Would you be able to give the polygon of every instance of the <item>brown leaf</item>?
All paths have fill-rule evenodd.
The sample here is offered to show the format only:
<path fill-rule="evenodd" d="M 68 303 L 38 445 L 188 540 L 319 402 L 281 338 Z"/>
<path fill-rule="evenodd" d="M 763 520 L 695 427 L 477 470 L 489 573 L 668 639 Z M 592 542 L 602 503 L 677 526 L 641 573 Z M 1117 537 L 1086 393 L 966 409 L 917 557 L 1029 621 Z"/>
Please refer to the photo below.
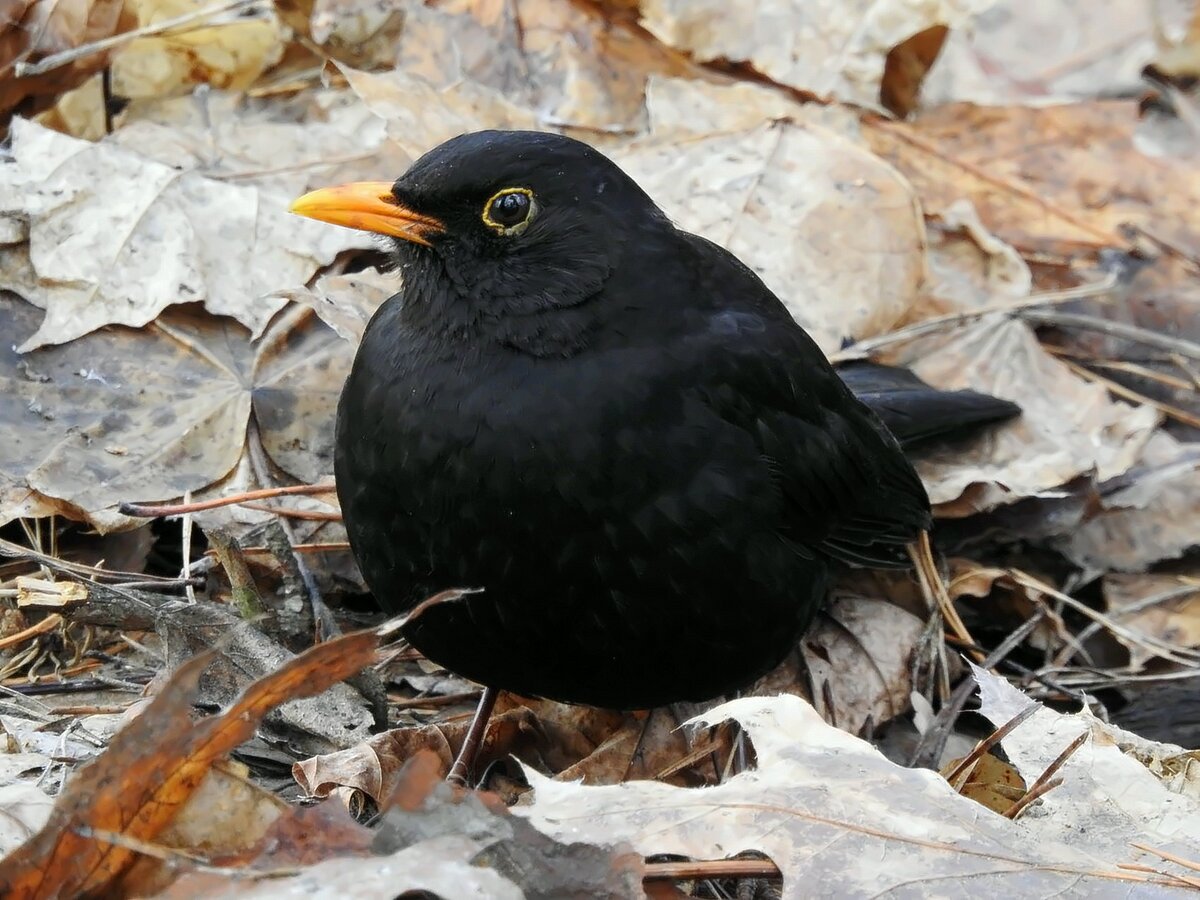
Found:
<path fill-rule="evenodd" d="M 1035 108 L 1001 108 L 954 104 L 927 112 L 911 123 L 866 121 L 863 134 L 872 148 L 906 175 L 916 189 L 927 214 L 937 215 L 964 196 L 974 204 L 985 226 L 1003 240 L 1026 252 L 1040 251 L 1061 256 L 1104 246 L 1126 246 L 1120 227 L 1126 223 L 1142 226 L 1194 257 L 1200 250 L 1200 244 L 1186 222 L 1200 200 L 1200 171 L 1191 160 L 1143 154 L 1135 140 L 1139 117 L 1135 102 L 1097 101 Z"/>
<path fill-rule="evenodd" d="M 181 667 L 140 716 L 114 737 L 105 753 L 77 773 L 60 795 L 49 823 L 40 833 L 0 863 L 0 884 L 6 897 L 16 900 L 99 892 L 121 876 L 138 855 L 134 850 L 89 836 L 92 831 L 124 834 L 139 841 L 152 841 L 168 825 L 201 784 L 216 761 L 251 736 L 265 713 L 286 700 L 315 695 L 369 665 L 379 638 L 372 632 L 359 632 L 315 646 L 273 674 L 251 685 L 227 711 L 193 725 L 189 709 L 202 673 L 212 659 L 211 653 L 197 656 Z"/>
<path fill-rule="evenodd" d="M 1200 581 L 1194 577 L 1168 575 L 1107 573 L 1103 580 L 1104 598 L 1110 615 L 1134 632 L 1151 636 L 1179 647 L 1191 648 L 1200 646 Z M 1133 671 L 1140 671 L 1153 656 L 1144 643 L 1128 641 L 1117 631 L 1114 636 L 1126 646 L 1130 653 L 1130 666 Z"/>
<path fill-rule="evenodd" d="M 394 729 L 375 736 L 352 748 L 309 758 L 293 764 L 293 777 L 309 796 L 325 797 L 340 787 L 360 791 L 378 804 L 395 793 L 402 770 L 409 761 L 421 754 L 431 754 L 439 761 L 441 777 L 447 774 L 466 736 L 469 720 L 464 719 L 447 723 Z M 538 743 L 539 735 L 536 718 L 530 710 L 517 706 L 493 715 L 478 753 L 476 767 L 480 772 L 489 762 L 511 754 L 521 755 Z"/>

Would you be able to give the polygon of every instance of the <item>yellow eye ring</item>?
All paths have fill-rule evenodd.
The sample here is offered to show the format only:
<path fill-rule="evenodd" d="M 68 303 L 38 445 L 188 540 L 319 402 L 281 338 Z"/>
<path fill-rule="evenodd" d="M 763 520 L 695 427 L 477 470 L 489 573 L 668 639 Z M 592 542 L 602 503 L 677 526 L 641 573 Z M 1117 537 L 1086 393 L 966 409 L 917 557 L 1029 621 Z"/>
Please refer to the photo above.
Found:
<path fill-rule="evenodd" d="M 498 191 L 487 200 L 483 207 L 482 218 L 485 225 L 500 234 L 507 236 L 518 235 L 526 229 L 536 213 L 537 209 L 533 193 L 530 189 L 518 187 L 509 187 Z"/>

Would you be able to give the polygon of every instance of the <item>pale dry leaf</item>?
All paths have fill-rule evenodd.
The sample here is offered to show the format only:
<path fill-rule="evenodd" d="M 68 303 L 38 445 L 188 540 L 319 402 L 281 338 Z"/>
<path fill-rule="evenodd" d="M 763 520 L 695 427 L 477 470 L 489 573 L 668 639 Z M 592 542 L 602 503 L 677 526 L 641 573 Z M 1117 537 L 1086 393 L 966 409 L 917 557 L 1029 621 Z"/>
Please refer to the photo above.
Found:
<path fill-rule="evenodd" d="M 199 171 L 207 177 L 255 186 L 273 194 L 268 201 L 285 210 L 293 198 L 310 189 L 342 181 L 378 178 L 382 167 L 396 165 L 393 148 L 385 141 L 385 126 L 349 89 L 314 91 L 303 111 L 288 106 L 253 102 L 236 93 L 208 91 L 191 96 L 133 103 L 122 115 L 121 126 L 107 140 L 134 153 L 175 168 Z M 372 246 L 365 237 L 357 246 Z"/>
<path fill-rule="evenodd" d="M 1051 495 L 1072 479 L 1092 473 L 1100 480 L 1116 477 L 1135 463 L 1161 417 L 1151 406 L 1134 407 L 1111 398 L 1103 387 L 1078 378 L 1043 349 L 1028 326 L 1014 318 L 995 313 L 963 329 L 913 342 L 887 355 L 888 363 L 911 366 L 925 381 L 943 390 L 973 389 L 1019 403 L 1022 416 L 973 440 L 969 447 L 951 445 L 923 455 L 916 465 L 941 516 L 959 517 L 1005 505 L 1025 497 Z"/>
<path fill-rule="evenodd" d="M 1194 781 L 1181 781 L 1164 769 L 1164 762 L 1184 755 L 1182 748 L 1151 742 L 1098 720 L 1088 710 L 1066 715 L 1043 707 L 1002 741 L 1003 750 L 1025 780 L 1031 784 L 1078 735 L 1087 733 L 1089 737 L 1056 773 L 1064 782 L 1044 796 L 1038 808 L 1021 818 L 1031 835 L 1049 843 L 1060 842 L 1086 847 L 1098 856 L 1114 862 L 1158 862 L 1153 857 L 1137 858 L 1141 855 L 1129 845 L 1136 841 L 1192 859 L 1200 859 L 1200 801 Z M 972 666 L 980 688 L 981 712 L 998 728 L 1034 702 L 1004 680 Z"/>
<path fill-rule="evenodd" d="M 360 71 L 344 65 L 338 66 L 351 88 L 373 113 L 385 121 L 388 135 L 414 159 L 451 137 L 483 128 L 516 129 L 536 129 L 540 126 L 534 113 L 512 102 L 499 92 L 472 81 L 464 81 L 439 89 L 422 79 L 397 70 L 377 74 Z"/>
<path fill-rule="evenodd" d="M 645 99 L 649 132 L 660 137 L 676 132 L 694 134 L 739 130 L 753 127 L 765 121 L 788 118 L 810 120 L 814 111 L 780 91 L 752 82 L 740 81 L 717 83 L 687 78 L 652 76 L 647 82 Z"/>
<path fill-rule="evenodd" d="M 357 346 L 371 316 L 382 303 L 401 289 L 401 275 L 394 272 L 380 272 L 375 269 L 366 269 L 355 273 L 344 275 L 322 274 L 311 289 L 289 293 L 289 298 L 310 308 L 344 339 Z"/>
<path fill-rule="evenodd" d="M 666 44 L 689 53 L 700 62 L 722 60 L 745 62 L 774 81 L 805 92 L 867 106 L 878 106 L 886 56 L 893 47 L 935 25 L 954 27 L 989 4 L 989 0 L 856 0 L 852 2 L 789 0 L 733 4 L 719 0 L 641 0 L 641 24 Z"/>
<path fill-rule="evenodd" d="M 643 125 L 646 82 L 649 75 L 701 75 L 686 61 L 640 31 L 588 4 L 564 3 L 559 0 L 515 0 L 499 3 L 489 0 L 451 0 L 432 7 L 417 5 L 409 9 L 395 47 L 394 67 L 423 79 L 440 89 L 466 80 L 495 90 L 516 104 L 535 111 L 544 123 L 606 131 L 628 132 Z"/>
<path fill-rule="evenodd" d="M 846 337 L 861 338 L 887 331 L 903 318 L 915 301 L 924 276 L 924 230 L 920 209 L 906 182 L 893 169 L 840 135 L 817 125 L 777 121 L 738 131 L 677 140 L 670 138 L 635 141 L 612 156 L 679 225 L 727 248 L 758 273 L 826 352 L 839 348 Z"/>
<path fill-rule="evenodd" d="M 1097 0 L 1085 3 L 1074 0 L 995 0 L 952 30 L 935 65 L 928 74 L 921 93 L 922 106 L 930 107 L 962 100 L 997 106 L 1011 104 L 1045 105 L 1136 91 L 1140 83 L 1140 70 L 1155 56 L 1158 19 L 1165 4 L 1151 0 Z"/>
<path fill-rule="evenodd" d="M 91 144 L 19 120 L 13 127 L 13 161 L 0 167 L 0 184 L 12 190 L 0 215 L 28 222 L 29 244 L 4 247 L 5 266 L 0 267 L 0 288 L 12 289 L 47 311 L 38 332 L 24 340 L 21 351 L 72 340 L 107 324 L 144 325 L 173 303 L 202 302 L 211 313 L 233 316 L 257 334 L 286 302 L 270 294 L 282 287 L 303 285 L 321 264 L 331 261 L 342 238 L 329 229 L 288 214 L 283 200 L 264 196 L 254 186 L 216 180 L 158 163 L 109 143 Z"/>
<path fill-rule="evenodd" d="M 476 863 L 476 857 L 487 848 L 487 842 L 464 835 L 443 835 L 420 842 L 389 855 L 373 856 L 336 857 L 307 866 L 293 874 L 248 882 L 243 878 L 192 877 L 198 879 L 198 885 L 186 889 L 187 882 L 181 883 L 180 897 L 204 896 L 210 900 L 287 900 L 300 896 L 314 900 L 389 900 L 406 895 L 497 900 L 524 900 L 526 894 L 517 885 L 494 870 Z"/>
<path fill-rule="evenodd" d="M 724 858 L 749 849 L 767 854 L 782 870 L 784 898 L 810 897 L 813 884 L 833 896 L 920 895 L 965 877 L 983 895 L 1000 895 L 1128 898 L 1130 885 L 1111 872 L 1111 863 L 1082 847 L 1046 840 L 956 794 L 935 772 L 897 767 L 867 743 L 826 724 L 811 706 L 794 696 L 740 699 L 711 710 L 702 721 L 711 725 L 732 717 L 742 724 L 753 744 L 759 765 L 711 788 L 679 788 L 651 782 L 592 787 L 553 781 L 526 769 L 535 794 L 531 803 L 513 809 L 551 837 L 609 846 L 627 842 L 644 855 L 667 853 L 701 859 Z"/>
<path fill-rule="evenodd" d="M 657 138 L 672 136 L 679 141 L 685 141 L 688 135 L 700 135 L 748 129 L 769 121 L 782 119 L 826 129 L 863 146 L 859 112 L 850 107 L 835 105 L 801 104 L 782 90 L 746 81 L 713 81 L 652 75 L 647 83 L 646 106 L 650 134 Z"/>
<path fill-rule="evenodd" d="M 929 275 L 919 304 L 912 310 L 911 321 L 916 322 L 935 316 L 978 309 L 1027 296 L 1033 283 L 1029 266 L 1011 246 L 986 230 L 967 199 L 962 204 L 971 208 L 972 221 L 954 217 L 932 217 L 927 222 L 927 263 Z"/>
<path fill-rule="evenodd" d="M 157 838 L 160 844 L 213 858 L 243 851 L 257 842 L 289 807 L 285 802 L 248 779 L 248 770 L 240 763 L 220 760 L 208 773 L 177 815 Z"/>
<path fill-rule="evenodd" d="M 1081 567 L 1132 572 L 1142 571 L 1159 560 L 1178 558 L 1200 541 L 1200 459 L 1195 446 L 1181 443 L 1169 434 L 1158 431 L 1146 445 L 1135 470 L 1129 473 L 1128 483 L 1103 495 L 1101 512 L 1057 545 L 1062 552 Z"/>
<path fill-rule="evenodd" d="M 785 662 L 742 693 L 757 696 L 770 696 L 786 692 L 802 696 L 814 704 L 825 720 L 850 733 L 859 734 L 869 722 L 876 727 L 904 713 L 909 707 L 912 684 L 912 658 L 925 624 L 920 618 L 892 603 L 845 588 L 835 588 L 826 607 Z"/>
<path fill-rule="evenodd" d="M 47 823 L 55 801 L 33 783 L 17 782 L 0 785 L 0 858 L 14 850 L 39 831 Z M 14 756 L 30 757 L 36 754 L 10 754 Z M 9 761 L 4 757 L 0 757 L 0 764 Z M 46 757 L 46 764 L 51 761 Z"/>

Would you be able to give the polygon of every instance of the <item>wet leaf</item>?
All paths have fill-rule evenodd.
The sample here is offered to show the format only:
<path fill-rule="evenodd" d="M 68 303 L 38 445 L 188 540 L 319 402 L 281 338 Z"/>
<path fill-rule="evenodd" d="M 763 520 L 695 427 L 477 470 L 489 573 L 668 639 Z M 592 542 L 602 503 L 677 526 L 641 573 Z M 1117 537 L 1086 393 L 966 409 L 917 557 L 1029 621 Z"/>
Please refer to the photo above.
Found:
<path fill-rule="evenodd" d="M 0 381 L 9 437 L 0 450 L 0 472 L 15 485 L 23 483 L 80 511 L 102 527 L 122 523 L 112 507 L 122 501 L 171 499 L 219 480 L 233 471 L 242 456 L 251 413 L 259 425 L 263 446 L 273 461 L 300 481 L 313 482 L 332 470 L 332 425 L 337 396 L 352 353 L 344 341 L 304 309 L 283 314 L 255 345 L 245 330 L 231 320 L 208 317 L 194 310 L 173 310 L 144 330 L 109 328 L 70 343 L 21 355 L 10 344 L 0 349 Z M 0 300 L 0 330 L 19 339 L 33 331 L 38 310 L 12 297 Z M 20 507 L 0 508 L 0 520 L 14 517 Z"/>

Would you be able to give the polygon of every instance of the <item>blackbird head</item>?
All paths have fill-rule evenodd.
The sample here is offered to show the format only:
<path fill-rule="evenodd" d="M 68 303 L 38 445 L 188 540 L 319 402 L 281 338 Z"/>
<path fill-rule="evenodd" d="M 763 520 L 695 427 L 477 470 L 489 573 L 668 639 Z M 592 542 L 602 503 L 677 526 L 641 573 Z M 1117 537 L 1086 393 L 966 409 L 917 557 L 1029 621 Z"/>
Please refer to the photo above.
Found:
<path fill-rule="evenodd" d="M 456 319 L 531 315 L 581 305 L 599 292 L 641 230 L 672 227 L 648 196 L 615 163 L 584 143 L 556 134 L 514 131 L 484 131 L 455 137 L 423 155 L 395 183 L 363 182 L 314 191 L 297 200 L 290 209 L 299 215 L 385 235 L 404 272 L 406 302 L 443 307 L 436 312 Z"/>

